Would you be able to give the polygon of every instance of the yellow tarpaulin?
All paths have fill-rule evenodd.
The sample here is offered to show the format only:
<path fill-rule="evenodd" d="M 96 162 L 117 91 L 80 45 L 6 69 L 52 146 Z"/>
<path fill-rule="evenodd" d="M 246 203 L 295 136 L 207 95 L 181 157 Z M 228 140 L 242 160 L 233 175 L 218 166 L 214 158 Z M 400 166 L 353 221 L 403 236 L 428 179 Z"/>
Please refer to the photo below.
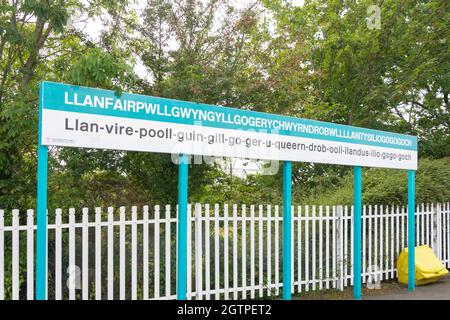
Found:
<path fill-rule="evenodd" d="M 436 256 L 432 250 L 428 245 L 423 245 L 415 248 L 415 281 L 416 285 L 420 285 L 436 281 L 449 272 Z M 397 262 L 398 276 L 398 281 L 404 284 L 408 284 L 408 249 L 404 248 L 400 254 Z"/>

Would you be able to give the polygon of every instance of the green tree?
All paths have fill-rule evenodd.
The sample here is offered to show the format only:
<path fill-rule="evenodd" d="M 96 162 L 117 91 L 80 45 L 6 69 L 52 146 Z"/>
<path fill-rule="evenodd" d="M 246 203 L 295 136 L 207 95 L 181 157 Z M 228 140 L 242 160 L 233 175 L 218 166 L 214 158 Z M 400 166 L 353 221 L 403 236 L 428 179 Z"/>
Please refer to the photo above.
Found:
<path fill-rule="evenodd" d="M 442 157 L 449 154 L 450 139 L 449 128 L 449 80 L 448 22 L 450 18 L 450 8 L 447 1 L 384 1 L 380 2 L 366 1 L 305 1 L 304 6 L 294 7 L 286 1 L 263 1 L 274 14 L 277 23 L 276 36 L 282 37 L 294 48 L 302 46 L 306 54 L 291 68 L 307 69 L 308 83 L 306 98 L 298 101 L 304 116 L 322 120 L 418 135 L 420 140 L 420 153 L 427 156 Z M 373 28 L 367 20 L 372 13 L 368 11 L 369 5 L 379 5 L 381 13 L 380 28 Z"/>

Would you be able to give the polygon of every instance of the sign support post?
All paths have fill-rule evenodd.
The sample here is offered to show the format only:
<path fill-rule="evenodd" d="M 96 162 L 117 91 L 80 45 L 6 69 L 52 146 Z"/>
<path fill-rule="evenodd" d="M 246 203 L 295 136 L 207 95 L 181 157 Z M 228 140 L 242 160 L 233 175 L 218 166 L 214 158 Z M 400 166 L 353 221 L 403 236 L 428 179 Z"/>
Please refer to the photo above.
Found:
<path fill-rule="evenodd" d="M 291 182 L 292 162 L 290 161 L 284 161 L 283 164 L 283 289 L 282 293 L 283 297 L 283 300 L 291 300 L 291 289 L 292 285 L 291 272 L 291 265 L 292 259 L 291 254 L 292 242 L 291 244 L 292 220 L 291 204 L 292 202 Z"/>
<path fill-rule="evenodd" d="M 177 252 L 178 256 L 177 275 L 177 300 L 186 300 L 187 282 L 187 245 L 188 247 L 187 239 L 188 217 L 187 211 L 188 199 L 188 156 L 182 153 L 179 157 L 178 180 L 178 248 Z"/>
<path fill-rule="evenodd" d="M 354 299 L 359 301 L 361 298 L 361 243 L 362 239 L 361 232 L 361 222 L 362 200 L 362 168 L 359 166 L 355 166 L 354 169 L 354 256 L 353 267 Z"/>
<path fill-rule="evenodd" d="M 36 300 L 46 300 L 46 290 L 47 282 L 46 284 L 47 248 L 46 244 L 47 242 L 47 191 L 48 169 L 48 147 L 41 144 L 42 130 L 42 119 L 43 85 L 41 82 L 40 87 L 39 112 L 38 137 L 38 157 L 37 180 L 37 241 L 36 248 L 37 252 L 36 257 Z"/>
<path fill-rule="evenodd" d="M 415 289 L 415 170 L 408 170 L 408 234 L 408 291 L 412 293 Z"/>
<path fill-rule="evenodd" d="M 40 85 L 39 104 L 39 126 L 37 192 L 37 246 L 36 269 L 36 299 L 46 299 L 47 274 L 47 202 L 48 146 L 87 148 L 164 153 L 169 154 L 185 152 L 179 155 L 178 188 L 177 298 L 185 301 L 187 294 L 187 261 L 188 201 L 188 154 L 200 154 L 206 156 L 247 158 L 283 161 L 283 299 L 291 299 L 292 283 L 292 208 L 291 181 L 292 161 L 320 163 L 354 166 L 354 299 L 361 299 L 361 252 L 362 166 L 408 170 L 408 204 L 409 286 L 410 291 L 414 290 L 414 175 L 417 168 L 417 137 L 395 133 L 351 126 L 204 104 L 128 93 L 117 94 L 113 91 L 44 81 Z"/>

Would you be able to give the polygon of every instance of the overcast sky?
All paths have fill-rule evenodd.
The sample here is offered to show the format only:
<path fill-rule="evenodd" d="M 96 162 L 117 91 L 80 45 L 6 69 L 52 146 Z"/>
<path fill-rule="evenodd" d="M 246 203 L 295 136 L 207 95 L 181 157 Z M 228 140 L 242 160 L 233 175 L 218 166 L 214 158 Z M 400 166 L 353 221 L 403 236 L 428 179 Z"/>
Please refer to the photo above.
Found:
<path fill-rule="evenodd" d="M 232 162 L 233 174 L 237 176 L 243 177 L 246 173 L 250 174 L 258 172 L 261 172 L 261 164 L 254 161 L 247 161 L 236 159 Z M 101 33 L 103 27 L 100 18 L 91 18 L 81 25 L 80 25 L 85 31 L 94 41 L 98 39 Z M 149 79 L 149 75 L 142 63 L 138 63 L 135 67 L 135 71 L 140 77 Z M 147 0 L 134 0 L 132 5 L 137 11 L 139 14 L 144 9 L 147 2 Z M 239 8 L 245 7 L 251 0 L 234 0 L 235 6 Z M 304 4 L 304 0 L 286 0 L 291 2 L 295 6 L 300 6 Z"/>
<path fill-rule="evenodd" d="M 101 20 L 98 18 L 91 18 L 86 21 L 83 25 L 84 29 L 89 36 L 94 40 L 98 40 L 99 37 L 103 28 Z M 139 14 L 145 7 L 147 0 L 132 0 L 130 2 L 132 7 L 136 9 Z M 140 77 L 144 78 L 148 78 L 149 76 L 145 68 L 141 63 L 137 63 L 135 67 L 135 71 Z M 233 0 L 235 7 L 240 8 L 245 7 L 252 0 Z M 295 6 L 300 6 L 304 4 L 304 0 L 284 0 L 289 1 Z M 83 0 L 86 2 L 88 0 Z"/>

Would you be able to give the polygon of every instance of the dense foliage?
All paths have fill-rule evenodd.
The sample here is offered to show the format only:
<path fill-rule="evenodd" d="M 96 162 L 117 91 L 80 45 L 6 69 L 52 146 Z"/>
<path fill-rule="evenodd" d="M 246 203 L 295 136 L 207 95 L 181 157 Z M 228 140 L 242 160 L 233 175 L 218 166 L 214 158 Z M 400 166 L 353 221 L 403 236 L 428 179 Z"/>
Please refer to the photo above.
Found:
<path fill-rule="evenodd" d="M 38 89 L 40 80 L 48 80 L 172 98 L 289 115 L 417 135 L 419 139 L 420 160 L 417 175 L 417 203 L 447 201 L 450 197 L 450 105 L 450 39 L 449 35 L 450 3 L 446 0 L 359 0 L 305 0 L 303 6 L 295 6 L 289 0 L 88 0 L 12 0 L 0 2 L 0 209 L 5 209 L 6 225 L 11 222 L 10 208 L 35 208 Z M 49 209 L 62 208 L 176 203 L 177 167 L 168 155 L 145 153 L 51 147 L 49 166 Z M 192 202 L 220 203 L 281 204 L 281 172 L 271 175 L 250 175 L 243 179 L 223 170 L 220 165 L 193 164 L 189 172 L 189 195 Z M 293 173 L 293 203 L 324 204 L 352 204 L 352 167 L 295 163 Z M 406 172 L 397 170 L 363 169 L 363 202 L 367 204 L 406 204 Z M 374 29 L 369 6 L 379 3 L 381 22 Z M 5 275 L 11 275 L 11 246 L 5 245 Z M 54 246 L 49 245 L 49 278 L 53 277 Z M 20 258 L 21 270 L 25 270 L 26 242 L 21 241 Z M 11 276 L 5 278 L 6 298 L 11 297 Z M 20 284 L 25 287 L 25 273 L 20 274 Z M 68 256 L 63 256 L 63 266 L 68 265 Z M 10 236 L 5 236 L 5 244 L 12 242 Z M 67 237 L 62 237 L 63 245 L 67 247 Z M 50 244 L 54 235 L 49 232 Z"/>
<path fill-rule="evenodd" d="M 140 10 L 134 1 L 82 0 L 13 0 L 0 3 L 0 208 L 26 208 L 35 207 L 38 82 L 44 79 L 201 102 L 303 117 L 418 135 L 421 160 L 417 181 L 418 201 L 448 200 L 449 160 L 433 161 L 450 155 L 449 112 L 450 72 L 449 32 L 450 10 L 448 1 L 387 0 L 382 2 L 379 28 L 369 28 L 368 21 L 370 1 L 307 1 L 301 6 L 294 6 L 288 1 L 274 0 L 235 2 L 227 0 L 149 0 Z M 50 148 L 49 207 L 124 205 L 154 202 L 173 203 L 176 198 L 177 169 L 168 155 L 98 150 L 81 150 L 66 148 Z M 230 175 L 216 166 L 203 164 L 190 166 L 190 196 L 192 201 L 257 203 L 280 202 L 281 173 L 271 176 L 253 176 L 243 179 Z M 302 164 L 295 164 L 293 177 L 298 200 L 350 203 L 351 173 L 348 167 Z M 403 203 L 405 194 L 405 172 L 372 169 L 365 172 L 365 201 Z M 90 21 L 97 21 L 103 26 L 99 36 L 93 37 Z"/>

